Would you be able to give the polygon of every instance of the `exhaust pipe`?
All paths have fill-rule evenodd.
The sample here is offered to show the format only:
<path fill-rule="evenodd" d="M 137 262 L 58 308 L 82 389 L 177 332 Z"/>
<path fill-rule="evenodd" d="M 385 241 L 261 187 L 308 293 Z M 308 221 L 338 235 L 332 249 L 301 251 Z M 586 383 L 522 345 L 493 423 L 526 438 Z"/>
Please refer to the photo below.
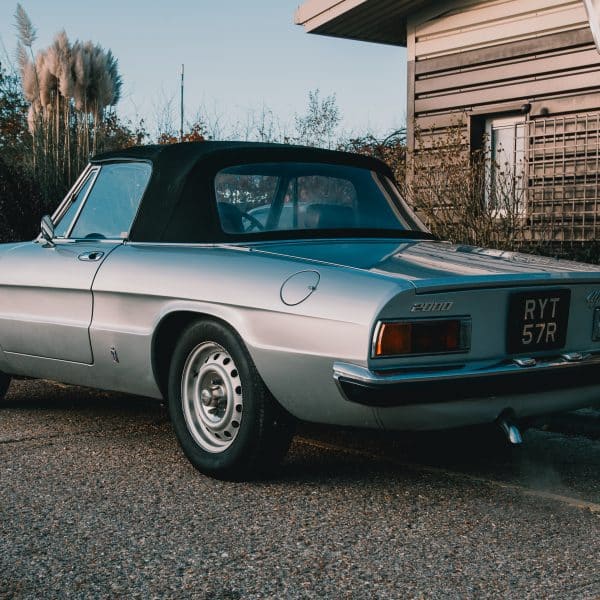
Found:
<path fill-rule="evenodd" d="M 498 418 L 497 423 L 500 428 L 504 433 L 511 444 L 516 445 L 522 444 L 523 441 L 521 433 L 518 427 L 507 414 L 503 414 Z"/>

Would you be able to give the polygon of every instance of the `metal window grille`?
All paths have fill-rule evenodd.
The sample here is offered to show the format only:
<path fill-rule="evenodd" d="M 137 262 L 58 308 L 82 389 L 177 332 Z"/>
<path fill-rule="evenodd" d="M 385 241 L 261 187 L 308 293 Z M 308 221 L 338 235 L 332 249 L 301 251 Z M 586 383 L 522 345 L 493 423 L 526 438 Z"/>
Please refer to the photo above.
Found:
<path fill-rule="evenodd" d="M 528 143 L 526 148 L 527 164 L 527 221 L 526 236 L 532 239 L 559 242 L 585 242 L 597 239 L 600 233 L 599 211 L 600 183 L 599 177 L 600 169 L 600 112 L 587 114 L 571 115 L 531 120 L 528 124 Z"/>

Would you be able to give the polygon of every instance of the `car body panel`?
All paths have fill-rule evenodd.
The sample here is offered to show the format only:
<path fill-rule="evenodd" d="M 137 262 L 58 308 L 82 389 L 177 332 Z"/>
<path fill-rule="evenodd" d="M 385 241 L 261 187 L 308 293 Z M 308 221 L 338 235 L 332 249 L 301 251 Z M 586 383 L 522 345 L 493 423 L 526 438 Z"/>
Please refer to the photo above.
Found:
<path fill-rule="evenodd" d="M 5 247 L 0 255 L 0 327 L 3 350 L 7 352 L 91 364 L 93 360 L 89 332 L 93 309 L 92 283 L 98 269 L 117 244 L 95 242 L 58 243 L 53 247 L 38 243 L 23 243 Z M 99 252 L 103 255 L 98 261 L 79 260 L 81 256 L 91 252 Z"/>
<path fill-rule="evenodd" d="M 353 284 L 339 268 L 331 267 L 320 270 L 323 280 L 314 294 L 319 300 L 310 298 L 296 307 L 284 304 L 280 295 L 281 286 L 290 276 L 303 270 L 305 264 L 295 259 L 256 255 L 247 248 L 205 246 L 181 247 L 131 243 L 117 249 L 99 272 L 94 285 L 95 311 L 91 332 L 96 357 L 108 357 L 111 346 L 119 348 L 119 364 L 115 369 L 135 370 L 137 385 L 149 386 L 151 373 L 137 370 L 139 352 L 150 359 L 152 334 L 162 319 L 176 312 L 191 312 L 220 319 L 231 325 L 244 341 L 264 380 L 275 396 L 289 411 L 301 418 L 318 420 L 326 401 L 331 405 L 327 413 L 341 415 L 348 410 L 347 402 L 340 398 L 330 374 L 334 360 L 359 361 L 366 364 L 369 341 L 364 337 L 379 307 L 373 300 L 392 297 L 407 286 L 397 282 L 384 281 L 365 273 L 355 272 Z M 340 310 L 339 293 L 353 294 L 356 288 L 368 288 L 369 292 L 358 298 L 345 310 Z M 359 413 L 361 424 L 366 420 L 374 427 L 373 410 L 352 406 L 348 411 Z M 303 383 L 300 393 L 289 379 L 296 378 Z M 239 293 L 246 288 L 254 290 L 251 296 Z M 160 279 L 154 275 L 157 271 L 164 274 Z M 322 375 L 314 378 L 316 369 Z M 306 400 L 298 403 L 298 395 Z"/>

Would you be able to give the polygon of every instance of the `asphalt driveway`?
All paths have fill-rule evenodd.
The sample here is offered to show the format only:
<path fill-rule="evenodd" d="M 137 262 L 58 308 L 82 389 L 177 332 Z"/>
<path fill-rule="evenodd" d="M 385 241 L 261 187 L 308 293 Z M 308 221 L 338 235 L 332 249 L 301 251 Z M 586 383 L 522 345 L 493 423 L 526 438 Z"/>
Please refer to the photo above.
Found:
<path fill-rule="evenodd" d="M 510 452 L 488 436 L 473 432 L 399 436 L 303 426 L 279 475 L 267 482 L 235 484 L 215 481 L 198 474 L 182 456 L 161 405 L 149 400 L 45 382 L 14 381 L 0 416 L 0 598 L 197 598 L 205 600 L 255 598 L 452 598 L 511 597 L 599 598 L 600 592 L 600 412 L 591 410 L 563 419 L 548 419 L 543 428 L 527 432 L 525 446 Z"/>

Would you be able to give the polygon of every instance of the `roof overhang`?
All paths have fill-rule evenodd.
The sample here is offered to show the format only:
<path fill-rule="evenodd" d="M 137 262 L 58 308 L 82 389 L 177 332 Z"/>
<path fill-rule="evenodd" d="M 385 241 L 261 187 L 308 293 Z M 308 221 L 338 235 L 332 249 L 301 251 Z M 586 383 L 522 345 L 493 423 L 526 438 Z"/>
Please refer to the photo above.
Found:
<path fill-rule="evenodd" d="M 308 33 L 402 46 L 406 45 L 407 33 L 406 22 L 409 15 L 431 4 L 433 0 L 307 0 L 297 10 L 295 16 L 295 23 L 303 26 Z"/>

